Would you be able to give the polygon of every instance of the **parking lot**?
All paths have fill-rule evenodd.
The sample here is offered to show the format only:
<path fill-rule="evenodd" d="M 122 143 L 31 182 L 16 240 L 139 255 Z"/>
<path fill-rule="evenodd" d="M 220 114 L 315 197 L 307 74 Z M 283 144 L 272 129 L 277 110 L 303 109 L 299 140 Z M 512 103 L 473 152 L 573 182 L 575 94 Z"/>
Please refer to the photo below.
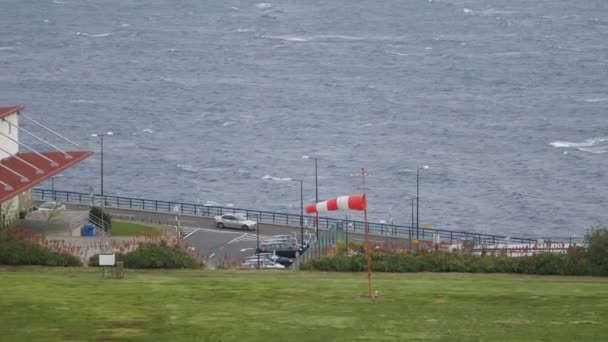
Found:
<path fill-rule="evenodd" d="M 291 227 L 283 227 L 271 225 L 260 224 L 257 231 L 244 231 L 233 229 L 219 229 L 211 222 L 201 225 L 199 221 L 199 227 L 189 230 L 188 234 L 183 237 L 182 244 L 185 246 L 195 248 L 206 261 L 208 266 L 214 268 L 230 265 L 240 264 L 243 259 L 254 254 L 257 246 L 258 233 L 260 244 L 276 235 L 290 235 L 300 240 L 301 229 L 295 229 Z M 312 230 L 305 229 L 305 240 L 314 235 Z M 188 221 L 182 223 L 188 225 Z"/>

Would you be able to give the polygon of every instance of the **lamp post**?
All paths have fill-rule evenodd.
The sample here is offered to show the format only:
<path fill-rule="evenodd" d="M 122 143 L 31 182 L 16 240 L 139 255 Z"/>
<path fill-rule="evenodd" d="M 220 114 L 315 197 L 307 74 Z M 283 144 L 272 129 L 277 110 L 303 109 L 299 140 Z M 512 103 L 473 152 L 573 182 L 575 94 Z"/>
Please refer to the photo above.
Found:
<path fill-rule="evenodd" d="M 56 200 L 56 197 L 54 183 L 55 178 L 59 178 L 63 177 L 63 174 L 59 174 L 50 178 L 51 182 L 51 189 L 53 196 L 53 200 Z"/>
<path fill-rule="evenodd" d="M 95 133 L 90 136 L 95 137 L 99 137 L 100 139 L 100 172 L 101 184 L 100 193 L 103 198 L 104 194 L 104 173 L 103 152 L 103 148 L 104 136 L 112 136 L 114 132 L 108 131 L 110 132 L 100 133 Z"/>
<path fill-rule="evenodd" d="M 105 212 L 104 209 L 105 200 L 104 193 L 104 174 L 103 169 L 104 171 L 103 154 L 103 146 L 104 136 L 112 136 L 113 132 L 109 131 L 104 133 L 95 133 L 90 135 L 93 137 L 100 137 L 100 172 L 101 184 L 100 193 L 102 198 L 101 211 L 101 228 L 104 232 L 104 237 L 106 232 L 104 221 Z"/>
<path fill-rule="evenodd" d="M 304 159 L 310 159 L 314 160 L 315 164 L 315 203 L 319 203 L 318 192 L 318 162 L 319 158 L 318 157 L 314 157 L 306 156 L 306 155 L 301 157 Z M 317 211 L 315 214 L 315 224 L 316 240 L 318 240 L 319 236 L 319 215 Z"/>
<path fill-rule="evenodd" d="M 419 237 L 419 180 L 420 170 L 427 169 L 430 167 L 426 165 L 425 166 L 417 168 L 416 189 L 416 237 L 417 241 Z"/>
<path fill-rule="evenodd" d="M 301 183 L 300 184 L 300 218 L 301 238 L 301 244 L 302 250 L 304 247 L 304 226 L 303 221 L 304 223 L 303 216 L 304 207 L 303 202 L 303 181 L 300 179 L 292 179 L 292 181 Z"/>

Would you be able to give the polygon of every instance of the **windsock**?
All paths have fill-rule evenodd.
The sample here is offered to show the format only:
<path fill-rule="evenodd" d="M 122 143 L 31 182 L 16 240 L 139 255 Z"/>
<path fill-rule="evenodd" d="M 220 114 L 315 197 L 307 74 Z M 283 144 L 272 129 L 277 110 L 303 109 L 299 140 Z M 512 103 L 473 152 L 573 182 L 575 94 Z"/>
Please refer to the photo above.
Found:
<path fill-rule="evenodd" d="M 365 195 L 351 195 L 347 196 L 341 196 L 329 199 L 329 200 L 317 203 L 309 204 L 306 208 L 306 212 L 310 214 L 311 213 L 340 210 L 360 210 L 358 211 L 366 210 L 366 199 Z"/>

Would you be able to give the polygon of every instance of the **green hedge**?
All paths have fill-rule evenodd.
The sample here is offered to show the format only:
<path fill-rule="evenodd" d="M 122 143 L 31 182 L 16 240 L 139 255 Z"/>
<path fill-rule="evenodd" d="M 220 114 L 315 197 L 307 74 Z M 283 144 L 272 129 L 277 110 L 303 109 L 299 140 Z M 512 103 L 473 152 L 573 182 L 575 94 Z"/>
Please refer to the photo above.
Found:
<path fill-rule="evenodd" d="M 0 235 L 0 265 L 35 265 L 58 266 L 82 266 L 82 262 L 77 257 L 65 252 L 55 252 L 41 245 L 34 241 L 30 241 L 25 237 L 4 231 Z"/>
<path fill-rule="evenodd" d="M 164 240 L 159 243 L 140 243 L 138 247 L 135 251 L 129 252 L 124 254 L 116 253 L 116 260 L 124 262 L 124 268 L 136 268 L 140 269 L 159 268 L 171 269 L 182 268 L 197 268 L 201 266 L 195 259 L 178 246 L 169 246 Z M 99 255 L 94 255 L 89 260 L 89 266 L 98 266 L 99 259 Z"/>
<path fill-rule="evenodd" d="M 401 254 L 397 255 L 379 254 L 372 254 L 372 270 L 376 272 L 457 272 L 480 273 L 513 273 L 555 275 L 601 275 L 608 276 L 607 269 L 591 263 L 584 259 L 580 259 L 571 254 L 562 254 L 542 253 L 534 256 L 520 257 L 508 257 L 478 256 L 439 252 L 428 254 Z M 365 255 L 348 256 L 344 255 L 308 260 L 303 266 L 304 269 L 325 271 L 348 272 L 356 272 L 365 271 L 367 267 Z"/>

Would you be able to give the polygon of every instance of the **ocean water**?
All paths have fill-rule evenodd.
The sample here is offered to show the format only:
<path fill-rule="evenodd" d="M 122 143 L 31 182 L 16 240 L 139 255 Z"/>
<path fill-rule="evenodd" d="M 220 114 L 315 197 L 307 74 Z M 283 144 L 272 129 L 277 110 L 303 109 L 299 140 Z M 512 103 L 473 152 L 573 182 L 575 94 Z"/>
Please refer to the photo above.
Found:
<path fill-rule="evenodd" d="M 556 0 L 457 0 L 373 1 L 351 0 L 272 1 L 64 0 L 60 1 L 0 0 L 0 104 L 25 104 L 27 114 L 96 152 L 100 143 L 90 134 L 111 131 L 116 135 L 104 139 L 104 190 L 106 194 L 222 205 L 299 213 L 299 184 L 289 179 L 303 179 L 305 203 L 315 201 L 315 162 L 302 156 L 318 157 L 319 199 L 363 191 L 359 169 L 367 168 L 366 188 L 370 221 L 411 222 L 411 199 L 416 196 L 416 168 L 428 165 L 419 175 L 420 224 L 440 228 L 522 236 L 580 237 L 590 226 L 608 224 L 608 43 L 608 2 L 601 0 L 574 1 Z M 56 189 L 100 192 L 100 161 L 98 153 L 55 180 Z M 340 212 L 329 216 L 360 218 L 360 212 Z M 40 147 L 36 141 L 22 133 L 22 140 Z M 25 119 L 23 126 L 35 130 Z M 43 134 L 51 142 L 59 140 Z"/>

